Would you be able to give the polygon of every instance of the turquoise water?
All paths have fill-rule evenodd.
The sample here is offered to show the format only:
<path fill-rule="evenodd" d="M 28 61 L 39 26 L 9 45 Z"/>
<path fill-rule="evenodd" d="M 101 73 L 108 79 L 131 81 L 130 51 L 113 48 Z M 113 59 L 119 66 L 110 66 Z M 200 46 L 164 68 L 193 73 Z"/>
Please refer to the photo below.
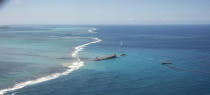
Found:
<path fill-rule="evenodd" d="M 58 27 L 60 26 L 55 27 L 45 26 L 46 27 L 32 26 L 11 26 L 7 28 L 0 29 L 0 65 L 0 88 L 10 87 L 15 84 L 21 82 L 41 77 L 58 72 L 62 72 L 66 70 L 66 66 L 71 64 L 74 60 L 71 55 L 75 47 L 82 44 L 92 41 L 92 39 L 88 38 L 78 38 L 77 35 L 88 33 L 87 31 L 91 27 Z"/>
<path fill-rule="evenodd" d="M 199 95 L 208 95 L 210 92 L 210 68 L 209 70 L 210 62 L 210 30 L 209 25 L 171 25 L 153 26 L 148 26 L 79 26 L 59 26 L 60 27 L 65 27 L 63 33 L 54 28 L 58 26 L 49 26 L 43 29 L 51 27 L 54 32 L 49 32 L 50 36 L 66 37 L 96 37 L 102 40 L 101 42 L 86 46 L 84 50 L 80 51 L 78 55 L 84 62 L 84 66 L 65 76 L 61 76 L 58 78 L 22 88 L 8 93 L 6 95 L 14 94 L 17 95 Z M 60 38 L 55 40 L 47 40 L 46 43 L 54 42 L 50 49 L 54 50 L 58 50 L 58 52 L 50 52 L 50 57 L 55 58 L 58 62 L 50 60 L 54 65 L 51 67 L 62 66 L 59 64 L 67 62 L 57 58 L 63 57 L 64 59 L 68 59 L 67 63 L 74 59 L 68 58 L 72 56 L 68 54 L 68 49 L 71 49 L 70 54 L 74 47 L 92 41 L 91 39 L 87 40 L 88 38 L 71 39 L 65 40 Z M 95 62 L 91 60 L 95 58 L 95 57 L 106 56 L 115 53 L 118 55 L 125 52 L 126 56 L 119 56 L 115 59 Z M 36 60 L 39 67 L 42 67 L 39 62 L 43 62 L 47 58 L 41 57 L 43 60 Z M 93 31 L 96 33 L 90 33 L 86 30 L 94 28 L 98 29 Z M 161 65 L 162 62 L 171 62 L 174 64 L 166 65 Z M 69 35 L 65 33 L 70 33 L 72 27 L 73 27 L 72 31 L 77 31 L 76 27 L 78 28 L 78 32 L 72 32 L 73 34 Z M 52 66 L 47 62 L 45 62 L 46 66 L 46 69 L 52 70 L 47 65 Z M 66 47 L 63 43 L 69 43 Z M 42 55 L 49 55 L 42 52 Z M 42 36 L 49 35 L 44 33 Z M 119 44 L 122 42 L 124 43 L 123 45 Z M 44 46 L 41 50 L 45 50 Z M 50 31 L 49 29 L 44 31 Z M 30 72 L 29 75 L 33 75 Z"/>

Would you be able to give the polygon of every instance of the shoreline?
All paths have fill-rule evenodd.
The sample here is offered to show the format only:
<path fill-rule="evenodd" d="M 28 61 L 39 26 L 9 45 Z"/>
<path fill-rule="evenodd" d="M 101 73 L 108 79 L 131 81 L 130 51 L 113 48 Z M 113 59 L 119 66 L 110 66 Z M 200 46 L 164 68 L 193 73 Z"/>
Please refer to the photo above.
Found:
<path fill-rule="evenodd" d="M 55 79 L 61 76 L 67 75 L 72 72 L 79 69 L 80 67 L 84 66 L 84 62 L 80 60 L 79 56 L 77 54 L 81 51 L 87 46 L 91 44 L 97 43 L 101 41 L 100 39 L 93 37 L 91 39 L 95 40 L 88 43 L 77 46 L 74 49 L 76 50 L 72 53 L 72 57 L 77 59 L 76 60 L 76 61 L 71 64 L 73 65 L 67 66 L 68 69 L 64 71 L 65 72 L 51 74 L 44 77 L 38 78 L 34 80 L 27 81 L 18 83 L 14 85 L 14 86 L 10 88 L 0 89 L 0 95 L 4 95 L 6 93 L 10 91 L 14 91 L 25 87 L 26 86 L 32 85 L 48 81 L 54 79 Z"/>

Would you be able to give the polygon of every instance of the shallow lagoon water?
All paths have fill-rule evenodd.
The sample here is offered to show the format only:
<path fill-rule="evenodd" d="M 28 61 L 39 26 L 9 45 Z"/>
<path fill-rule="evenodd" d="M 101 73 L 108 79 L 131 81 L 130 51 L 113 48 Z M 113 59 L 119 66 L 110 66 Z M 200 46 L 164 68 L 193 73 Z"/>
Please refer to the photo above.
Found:
<path fill-rule="evenodd" d="M 28 80 L 30 80 L 45 76 L 54 73 L 62 72 L 66 70 L 65 66 L 69 64 L 69 65 L 75 60 L 71 55 L 74 50 L 75 47 L 82 44 L 92 41 L 92 39 L 90 38 L 86 38 L 76 37 L 77 33 L 86 33 L 87 29 L 89 29 L 88 27 L 80 28 L 73 27 L 65 28 L 65 31 L 63 28 L 55 27 L 47 27 L 43 29 L 43 28 L 33 26 L 9 26 L 11 27 L 5 29 L 1 29 L 0 34 L 1 34 L 0 39 L 0 53 L 1 51 L 0 58 L 1 72 L 0 76 L 1 76 L 0 80 L 1 80 L 0 88 L 10 87 L 15 84 L 18 83 Z M 70 35 L 63 36 L 63 33 L 68 34 Z M 75 33 L 76 29 L 78 29 L 79 30 Z"/>

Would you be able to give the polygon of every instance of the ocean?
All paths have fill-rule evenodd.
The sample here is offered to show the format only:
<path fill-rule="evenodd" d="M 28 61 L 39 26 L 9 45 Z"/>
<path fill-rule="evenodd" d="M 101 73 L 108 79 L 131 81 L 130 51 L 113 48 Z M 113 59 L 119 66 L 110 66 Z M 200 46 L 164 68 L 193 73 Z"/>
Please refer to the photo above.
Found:
<path fill-rule="evenodd" d="M 210 68 L 210 25 L 102 25 L 98 26 L 74 25 L 10 25 L 9 27 L 0 27 L 0 94 L 7 95 L 210 95 Z M 107 55 L 117 54 L 117 58 L 108 60 L 98 61 L 92 61 L 97 57 L 107 56 Z M 162 62 L 166 62 L 173 63 L 163 65 Z M 125 54 L 125 56 L 120 56 L 120 54 Z"/>

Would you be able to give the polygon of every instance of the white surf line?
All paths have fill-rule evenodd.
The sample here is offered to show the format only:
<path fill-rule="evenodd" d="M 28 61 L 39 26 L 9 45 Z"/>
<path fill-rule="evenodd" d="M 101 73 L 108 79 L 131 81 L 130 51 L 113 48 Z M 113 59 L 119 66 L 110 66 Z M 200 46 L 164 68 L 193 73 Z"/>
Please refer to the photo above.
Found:
<path fill-rule="evenodd" d="M 76 49 L 74 50 L 77 50 L 72 53 L 72 57 L 76 58 L 79 51 L 83 50 L 84 48 L 85 47 L 90 44 L 97 43 L 101 41 L 100 39 L 96 38 L 91 38 L 95 40 L 95 41 L 84 44 L 74 48 Z"/>
<path fill-rule="evenodd" d="M 91 28 L 93 29 L 89 29 L 88 32 L 91 33 L 98 33 L 93 31 L 98 30 L 95 28 Z"/>
<path fill-rule="evenodd" d="M 56 73 L 43 77 L 33 80 L 28 81 L 15 84 L 13 87 L 0 90 L 0 95 L 3 95 L 8 92 L 11 91 L 17 90 L 25 87 L 26 86 L 32 85 L 44 82 L 50 80 L 57 78 L 64 75 L 67 75 L 73 71 L 77 70 L 78 69 L 84 65 L 84 62 L 80 60 L 77 54 L 87 46 L 91 44 L 97 43 L 101 41 L 100 39 L 96 38 L 92 38 L 92 39 L 96 40 L 79 46 L 75 47 L 75 51 L 72 53 L 72 57 L 75 58 L 77 58 L 77 61 L 76 62 L 72 62 L 74 63 L 70 66 L 67 67 L 69 68 L 65 71 L 61 73 Z"/>

